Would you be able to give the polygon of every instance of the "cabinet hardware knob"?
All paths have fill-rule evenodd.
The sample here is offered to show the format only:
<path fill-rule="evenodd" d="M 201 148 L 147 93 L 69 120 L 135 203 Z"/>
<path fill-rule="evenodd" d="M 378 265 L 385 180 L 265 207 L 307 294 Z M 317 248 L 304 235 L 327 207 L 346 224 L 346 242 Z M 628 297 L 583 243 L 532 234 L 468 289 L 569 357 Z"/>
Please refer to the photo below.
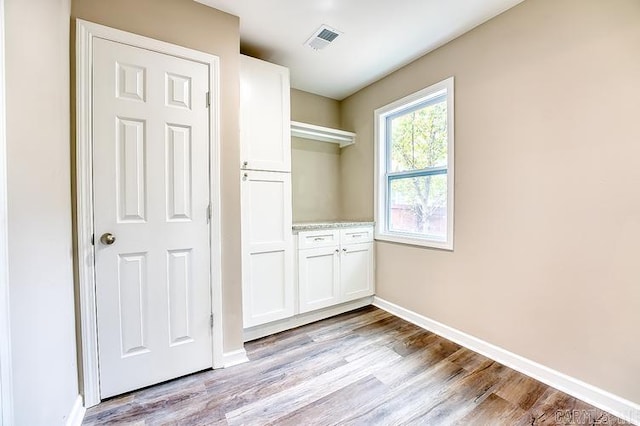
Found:
<path fill-rule="evenodd" d="M 249 177 L 247 173 L 244 173 L 243 176 L 243 181 L 246 181 L 248 178 Z"/>
<path fill-rule="evenodd" d="M 335 252 L 338 253 L 339 253 L 339 249 L 335 249 Z"/>
<path fill-rule="evenodd" d="M 243 167 L 246 167 L 244 168 L 248 167 L 248 161 L 244 161 L 243 163 Z"/>
<path fill-rule="evenodd" d="M 347 252 L 347 249 L 345 248 L 342 249 L 344 250 L 342 251 Z"/>

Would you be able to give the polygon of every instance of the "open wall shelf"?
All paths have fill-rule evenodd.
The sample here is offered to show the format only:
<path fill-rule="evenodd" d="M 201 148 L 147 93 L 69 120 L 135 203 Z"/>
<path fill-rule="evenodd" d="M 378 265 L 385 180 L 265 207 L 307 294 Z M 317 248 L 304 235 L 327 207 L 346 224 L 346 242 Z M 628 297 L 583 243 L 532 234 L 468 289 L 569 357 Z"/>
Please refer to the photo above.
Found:
<path fill-rule="evenodd" d="M 335 129 L 299 122 L 291 121 L 291 136 L 314 140 L 338 144 L 341 148 L 355 143 L 356 137 L 356 133 Z"/>

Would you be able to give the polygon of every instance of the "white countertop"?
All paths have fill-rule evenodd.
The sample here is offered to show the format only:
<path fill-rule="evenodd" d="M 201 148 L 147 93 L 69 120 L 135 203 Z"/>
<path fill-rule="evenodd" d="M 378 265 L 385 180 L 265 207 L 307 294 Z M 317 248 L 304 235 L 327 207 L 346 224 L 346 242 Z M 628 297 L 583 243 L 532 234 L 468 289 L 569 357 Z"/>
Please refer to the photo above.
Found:
<path fill-rule="evenodd" d="M 294 222 L 292 227 L 293 231 L 302 231 L 324 229 L 340 228 L 344 228 L 366 226 L 373 226 L 375 222 L 371 221 L 364 221 L 342 220 L 335 221 L 324 221 L 302 222 Z"/>

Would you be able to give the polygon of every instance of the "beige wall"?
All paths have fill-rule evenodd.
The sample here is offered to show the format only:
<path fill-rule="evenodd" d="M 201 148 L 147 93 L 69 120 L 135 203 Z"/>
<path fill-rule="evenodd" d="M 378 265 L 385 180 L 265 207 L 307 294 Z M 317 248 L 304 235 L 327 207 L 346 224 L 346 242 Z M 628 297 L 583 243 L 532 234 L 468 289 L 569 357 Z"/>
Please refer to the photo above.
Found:
<path fill-rule="evenodd" d="M 237 18 L 190 0 L 72 0 L 72 17 L 82 19 L 220 56 L 221 84 L 220 110 L 221 130 L 222 202 L 222 260 L 224 349 L 226 353 L 242 347 L 241 271 L 240 262 L 240 234 L 239 117 L 239 22 Z"/>
<path fill-rule="evenodd" d="M 339 145 L 293 137 L 292 142 L 292 175 L 293 221 L 335 220 L 340 218 L 340 150 Z M 291 89 L 291 120 L 334 128 L 340 128 L 340 106 L 338 101 L 299 90 Z"/>
<path fill-rule="evenodd" d="M 70 0 L 6 0 L 6 101 L 7 123 L 8 235 L 14 425 L 62 425 L 70 413 L 78 395 L 72 261 L 69 119 L 69 28 Z"/>
<path fill-rule="evenodd" d="M 295 89 L 291 89 L 291 120 L 328 127 L 337 128 L 340 126 L 340 102 L 336 100 L 311 93 Z"/>
<path fill-rule="evenodd" d="M 640 146 L 640 84 L 640 3 L 636 0 L 529 0 L 343 101 L 343 124 L 358 132 L 358 144 L 342 153 L 343 213 L 350 217 L 373 218 L 373 109 L 453 75 L 455 79 L 456 173 L 455 250 L 450 252 L 377 242 L 377 294 L 385 299 L 640 404 L 640 341 L 638 332 L 640 301 L 638 262 L 640 234 L 640 199 L 638 195 Z"/>

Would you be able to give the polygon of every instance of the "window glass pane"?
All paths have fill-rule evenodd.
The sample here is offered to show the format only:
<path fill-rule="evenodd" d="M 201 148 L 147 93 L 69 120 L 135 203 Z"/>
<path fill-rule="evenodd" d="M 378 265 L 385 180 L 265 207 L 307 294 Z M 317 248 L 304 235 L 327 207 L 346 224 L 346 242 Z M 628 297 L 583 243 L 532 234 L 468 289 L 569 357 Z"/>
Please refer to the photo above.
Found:
<path fill-rule="evenodd" d="M 438 175 L 398 178 L 391 179 L 389 185 L 389 200 L 388 209 L 389 231 L 416 234 L 439 240 L 446 241 L 447 235 L 447 174 L 439 174 Z"/>
<path fill-rule="evenodd" d="M 388 135 L 391 141 L 388 141 L 390 158 L 388 166 L 388 172 L 405 171 L 447 166 L 447 113 L 446 94 L 435 101 L 431 100 L 427 105 L 401 115 L 393 116 L 387 119 Z"/>

